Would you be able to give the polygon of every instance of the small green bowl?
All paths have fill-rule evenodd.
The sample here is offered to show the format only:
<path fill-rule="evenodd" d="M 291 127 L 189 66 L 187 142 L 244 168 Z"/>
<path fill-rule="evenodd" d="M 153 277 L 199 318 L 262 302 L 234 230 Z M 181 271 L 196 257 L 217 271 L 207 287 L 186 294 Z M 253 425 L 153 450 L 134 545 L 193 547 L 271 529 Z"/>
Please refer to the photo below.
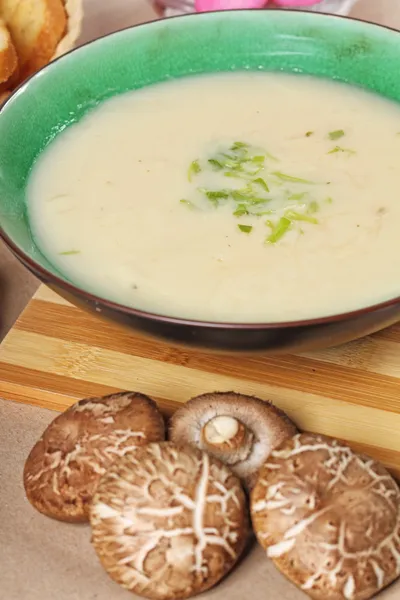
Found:
<path fill-rule="evenodd" d="M 335 345 L 373 332 L 400 320 L 400 297 L 350 313 L 300 322 L 244 324 L 200 322 L 147 313 L 106 300 L 76 285 L 57 270 L 40 252 L 32 238 L 26 214 L 26 186 L 32 166 L 38 156 L 57 134 L 107 98 L 155 83 L 190 75 L 226 71 L 259 70 L 303 73 L 346 82 L 366 88 L 393 100 L 400 101 L 400 34 L 394 30 L 345 18 L 297 11 L 258 11 L 253 10 L 197 14 L 158 21 L 121 31 L 93 42 L 65 56 L 46 67 L 19 88 L 0 110 L 0 236 L 24 265 L 49 286 L 74 303 L 93 310 L 100 315 L 146 333 L 180 343 L 217 350 L 286 352 Z"/>

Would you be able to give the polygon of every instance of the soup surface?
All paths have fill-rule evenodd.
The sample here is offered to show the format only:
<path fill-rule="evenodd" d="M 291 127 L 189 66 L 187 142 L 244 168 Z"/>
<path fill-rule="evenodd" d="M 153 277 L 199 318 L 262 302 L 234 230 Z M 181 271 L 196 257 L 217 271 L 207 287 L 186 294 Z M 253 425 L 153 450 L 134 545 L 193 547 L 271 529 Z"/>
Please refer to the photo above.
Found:
<path fill-rule="evenodd" d="M 33 169 L 28 188 L 28 211 L 33 234 L 44 255 L 71 281 L 106 298 L 150 312 L 195 319 L 231 322 L 277 322 L 326 316 L 367 306 L 400 295 L 400 106 L 365 91 L 337 83 L 296 75 L 256 73 L 234 73 L 189 78 L 157 85 L 111 99 L 59 135 L 40 156 Z"/>

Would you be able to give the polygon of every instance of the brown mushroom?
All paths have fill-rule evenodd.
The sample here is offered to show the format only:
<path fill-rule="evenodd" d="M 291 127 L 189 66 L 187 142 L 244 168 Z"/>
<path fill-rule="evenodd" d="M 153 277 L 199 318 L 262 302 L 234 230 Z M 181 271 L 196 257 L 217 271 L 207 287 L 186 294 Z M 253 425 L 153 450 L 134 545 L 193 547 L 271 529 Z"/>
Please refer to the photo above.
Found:
<path fill-rule="evenodd" d="M 189 446 L 180 447 L 168 442 L 151 444 L 139 449 L 130 460 L 123 458 L 114 464 L 101 479 L 94 496 L 90 514 L 92 530 L 92 542 L 102 564 L 112 579 L 130 591 L 148 598 L 160 600 L 173 600 L 187 598 L 211 588 L 232 569 L 245 547 L 248 531 L 248 521 L 245 495 L 239 481 L 225 465 L 207 454 Z"/>
<path fill-rule="evenodd" d="M 230 467 L 245 483 L 251 489 L 259 468 L 267 459 L 271 451 L 287 438 L 298 432 L 295 426 L 283 412 L 271 404 L 258 398 L 232 392 L 216 392 L 201 395 L 190 400 L 172 416 L 169 428 L 169 438 L 176 443 L 188 443 L 212 454 Z"/>
<path fill-rule="evenodd" d="M 99 398 L 84 399 L 72 406 L 59 416 L 49 425 L 31 451 L 25 465 L 23 478 L 27 498 L 38 511 L 50 517 L 69 522 L 80 522 L 88 519 L 88 507 L 99 478 L 117 457 L 123 456 L 144 444 L 165 439 L 165 427 L 163 419 L 154 401 L 142 394 L 131 392 L 123 392 Z"/>
<path fill-rule="evenodd" d="M 252 493 L 251 502 L 252 521 L 258 540 L 281 571 L 312 598 L 318 600 L 367 600 L 395 580 L 400 574 L 400 491 L 398 485 L 382 465 L 363 455 L 356 454 L 346 444 L 320 435 L 300 434 L 285 442 L 275 451 L 260 471 L 258 481 Z"/>

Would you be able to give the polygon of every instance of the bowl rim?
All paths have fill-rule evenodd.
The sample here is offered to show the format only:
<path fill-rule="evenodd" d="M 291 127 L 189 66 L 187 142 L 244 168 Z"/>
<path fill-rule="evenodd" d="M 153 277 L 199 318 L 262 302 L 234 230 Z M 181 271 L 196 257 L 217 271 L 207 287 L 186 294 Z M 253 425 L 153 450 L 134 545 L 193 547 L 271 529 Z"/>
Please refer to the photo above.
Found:
<path fill-rule="evenodd" d="M 47 281 L 64 290 L 73 297 L 83 297 L 87 303 L 92 304 L 97 307 L 102 306 L 112 312 L 118 312 L 144 320 L 159 322 L 160 324 L 199 328 L 207 328 L 223 330 L 268 330 L 287 329 L 312 326 L 328 325 L 342 321 L 349 320 L 392 307 L 400 302 L 400 295 L 390 299 L 358 309 L 321 317 L 311 318 L 300 320 L 271 322 L 240 322 L 210 321 L 164 315 L 135 308 L 98 296 L 56 275 L 35 261 L 12 240 L 0 224 L 0 238 L 24 266 L 33 272 L 42 282 Z M 29 82 L 39 76 L 59 61 L 71 54 L 79 51 L 101 40 L 138 28 L 151 26 L 171 20 L 201 17 L 208 15 L 218 15 L 225 11 L 211 11 L 204 13 L 192 13 L 170 17 L 166 19 L 156 19 L 121 28 L 110 33 L 104 34 L 81 45 L 56 58 L 21 83 L 16 88 L 0 107 L 0 116 L 6 106 L 23 88 L 28 86 Z M 367 28 L 374 27 L 392 32 L 400 35 L 400 30 L 390 26 L 350 16 L 321 12 L 312 12 L 305 10 L 296 10 L 291 13 L 313 19 L 327 18 L 359 23 Z M 264 8 L 258 9 L 235 9 L 228 11 L 232 13 L 262 11 L 267 12 Z M 277 8 L 267 9 L 284 15 L 288 13 L 287 9 Z"/>

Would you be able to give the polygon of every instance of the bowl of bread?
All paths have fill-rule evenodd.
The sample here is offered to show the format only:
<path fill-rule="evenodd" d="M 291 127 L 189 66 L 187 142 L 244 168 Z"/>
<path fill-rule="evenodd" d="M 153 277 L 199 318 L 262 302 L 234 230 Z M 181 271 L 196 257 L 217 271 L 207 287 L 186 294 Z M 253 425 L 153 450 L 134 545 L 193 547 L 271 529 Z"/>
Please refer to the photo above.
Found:
<path fill-rule="evenodd" d="M 72 49 L 76 44 L 80 34 L 83 13 L 82 0 L 0 0 L 0 104 L 23 82 L 51 61 Z"/>

